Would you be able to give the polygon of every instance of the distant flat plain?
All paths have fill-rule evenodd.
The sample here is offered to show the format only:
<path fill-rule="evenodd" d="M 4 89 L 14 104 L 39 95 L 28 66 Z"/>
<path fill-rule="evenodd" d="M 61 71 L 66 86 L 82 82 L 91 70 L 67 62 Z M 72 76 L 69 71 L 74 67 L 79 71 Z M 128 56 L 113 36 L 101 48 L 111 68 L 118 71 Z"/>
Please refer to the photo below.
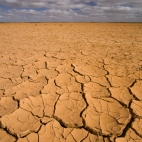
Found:
<path fill-rule="evenodd" d="M 0 23 L 0 142 L 7 142 L 81 142 L 142 142 L 142 23 Z"/>

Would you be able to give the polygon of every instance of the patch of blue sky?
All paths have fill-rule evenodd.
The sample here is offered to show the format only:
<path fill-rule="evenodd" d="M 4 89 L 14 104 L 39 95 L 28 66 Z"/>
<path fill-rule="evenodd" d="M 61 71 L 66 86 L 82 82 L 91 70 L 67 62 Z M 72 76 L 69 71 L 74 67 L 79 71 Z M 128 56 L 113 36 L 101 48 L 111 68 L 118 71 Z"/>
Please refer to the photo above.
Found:
<path fill-rule="evenodd" d="M 77 8 L 73 8 L 72 10 L 81 15 L 85 15 L 85 14 L 81 9 Z"/>
<path fill-rule="evenodd" d="M 129 7 L 133 8 L 134 6 L 130 4 L 120 4 L 119 6 Z"/>
<path fill-rule="evenodd" d="M 1 11 L 5 12 L 12 9 L 10 8 L 12 7 L 7 7 L 7 6 L 0 5 L 0 7 Z"/>
<path fill-rule="evenodd" d="M 92 1 L 85 3 L 90 6 L 95 6 L 97 4 L 95 2 Z"/>
<path fill-rule="evenodd" d="M 9 7 L 8 6 L 4 6 L 0 5 L 0 7 L 1 11 L 5 12 L 9 10 L 15 9 L 20 10 L 24 9 L 27 10 L 32 10 L 30 9 L 37 11 L 43 11 L 48 9 L 43 7 L 41 8 L 17 8 L 19 7 L 15 8 Z"/>
<path fill-rule="evenodd" d="M 31 8 L 34 10 L 39 11 L 43 11 L 48 9 L 43 7 L 42 7 L 40 8 Z M 29 9 L 30 9 L 30 8 L 29 7 Z"/>

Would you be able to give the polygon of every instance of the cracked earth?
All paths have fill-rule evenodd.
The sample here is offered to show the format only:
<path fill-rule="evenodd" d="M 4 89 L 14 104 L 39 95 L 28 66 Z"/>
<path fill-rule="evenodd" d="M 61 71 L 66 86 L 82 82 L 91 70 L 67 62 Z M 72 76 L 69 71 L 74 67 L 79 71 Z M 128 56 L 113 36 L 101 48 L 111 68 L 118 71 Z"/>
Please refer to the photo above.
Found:
<path fill-rule="evenodd" d="M 142 24 L 110 24 L 106 23 L 102 24 L 96 23 L 40 23 L 6 23 L 0 23 L 0 32 L 0 142 L 142 142 L 142 35 Z"/>

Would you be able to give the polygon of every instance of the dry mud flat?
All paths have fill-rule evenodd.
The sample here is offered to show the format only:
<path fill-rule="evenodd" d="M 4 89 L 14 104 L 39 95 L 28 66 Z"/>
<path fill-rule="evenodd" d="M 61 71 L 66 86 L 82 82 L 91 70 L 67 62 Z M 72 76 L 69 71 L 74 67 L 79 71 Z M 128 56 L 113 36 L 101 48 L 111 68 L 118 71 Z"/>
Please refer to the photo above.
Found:
<path fill-rule="evenodd" d="M 142 142 L 142 24 L 124 24 L 76 23 L 14 23 L 1 23 L 0 26 L 0 142 L 89 142 Z"/>

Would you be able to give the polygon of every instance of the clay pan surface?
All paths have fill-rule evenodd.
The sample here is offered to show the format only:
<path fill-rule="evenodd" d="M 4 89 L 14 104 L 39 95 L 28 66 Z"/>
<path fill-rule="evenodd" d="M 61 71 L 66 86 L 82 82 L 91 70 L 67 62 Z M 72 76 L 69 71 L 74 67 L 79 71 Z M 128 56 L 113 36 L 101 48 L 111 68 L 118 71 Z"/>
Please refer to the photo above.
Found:
<path fill-rule="evenodd" d="M 142 23 L 134 23 L 1 23 L 0 26 L 0 142 L 142 142 Z"/>

